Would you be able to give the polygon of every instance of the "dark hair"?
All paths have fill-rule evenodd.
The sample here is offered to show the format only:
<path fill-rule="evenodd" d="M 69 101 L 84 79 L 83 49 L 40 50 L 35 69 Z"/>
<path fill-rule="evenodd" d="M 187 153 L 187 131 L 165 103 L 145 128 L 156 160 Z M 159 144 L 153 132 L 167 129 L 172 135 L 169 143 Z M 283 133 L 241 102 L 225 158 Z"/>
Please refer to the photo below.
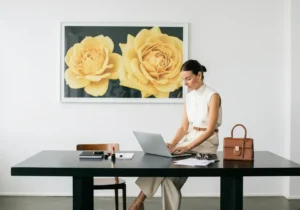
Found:
<path fill-rule="evenodd" d="M 202 65 L 196 60 L 189 60 L 185 62 L 184 62 L 181 68 L 181 71 L 192 71 L 193 74 L 198 75 L 199 72 L 202 72 L 202 78 L 204 78 L 203 72 L 206 72 L 207 71 L 206 67 Z"/>

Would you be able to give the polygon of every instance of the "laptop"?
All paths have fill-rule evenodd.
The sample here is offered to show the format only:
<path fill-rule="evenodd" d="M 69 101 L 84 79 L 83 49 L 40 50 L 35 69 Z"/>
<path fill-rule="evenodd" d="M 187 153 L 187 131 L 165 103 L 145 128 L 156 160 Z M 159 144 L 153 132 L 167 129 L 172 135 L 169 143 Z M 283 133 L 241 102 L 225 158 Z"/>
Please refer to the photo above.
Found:
<path fill-rule="evenodd" d="M 171 154 L 161 134 L 151 133 L 137 131 L 133 131 L 134 134 L 140 145 L 145 153 L 148 154 L 160 156 L 169 157 L 169 158 L 182 157 L 190 156 L 192 155 L 191 153 L 175 154 Z"/>

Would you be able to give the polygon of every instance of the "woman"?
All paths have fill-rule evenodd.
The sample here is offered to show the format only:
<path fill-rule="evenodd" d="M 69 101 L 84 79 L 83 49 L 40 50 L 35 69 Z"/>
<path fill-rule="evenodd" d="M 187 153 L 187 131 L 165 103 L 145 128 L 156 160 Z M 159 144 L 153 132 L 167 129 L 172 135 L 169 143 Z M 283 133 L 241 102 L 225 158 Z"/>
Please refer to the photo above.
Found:
<path fill-rule="evenodd" d="M 219 144 L 218 129 L 222 122 L 222 114 L 221 99 L 218 93 L 206 85 L 203 81 L 204 77 L 203 73 L 207 71 L 205 66 L 201 65 L 197 60 L 188 60 L 182 65 L 181 72 L 181 76 L 185 84 L 189 90 L 184 106 L 184 110 L 182 123 L 171 143 L 166 143 L 170 151 L 177 153 L 192 152 L 210 154 L 216 154 Z M 130 210 L 144 210 L 144 200 L 154 195 L 160 185 L 162 189 L 163 209 L 166 210 L 176 210 L 180 209 L 181 197 L 181 189 L 188 177 L 141 177 L 137 179 L 136 184 L 140 187 L 141 191 L 138 196 L 130 207 Z M 189 132 L 189 124 L 193 125 Z"/>

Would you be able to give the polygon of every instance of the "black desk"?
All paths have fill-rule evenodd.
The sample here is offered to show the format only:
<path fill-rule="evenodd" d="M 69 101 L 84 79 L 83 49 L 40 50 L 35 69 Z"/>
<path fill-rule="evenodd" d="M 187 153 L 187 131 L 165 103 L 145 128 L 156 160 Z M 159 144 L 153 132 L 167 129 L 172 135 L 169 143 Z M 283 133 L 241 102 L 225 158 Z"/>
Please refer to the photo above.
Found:
<path fill-rule="evenodd" d="M 220 202 L 221 210 L 243 210 L 243 176 L 300 176 L 300 165 L 269 152 L 255 152 L 255 162 L 222 161 L 222 152 L 218 153 L 220 162 L 204 167 L 182 166 L 173 164 L 171 159 L 157 156 L 147 155 L 142 152 L 136 152 L 132 160 L 117 160 L 113 169 L 111 160 L 80 160 L 78 157 L 80 151 L 43 151 L 35 155 L 12 167 L 11 172 L 11 176 L 68 176 L 73 177 L 73 210 L 93 210 L 93 177 L 109 176 L 138 177 L 178 176 L 201 177 L 220 177 L 221 181 L 221 195 Z"/>

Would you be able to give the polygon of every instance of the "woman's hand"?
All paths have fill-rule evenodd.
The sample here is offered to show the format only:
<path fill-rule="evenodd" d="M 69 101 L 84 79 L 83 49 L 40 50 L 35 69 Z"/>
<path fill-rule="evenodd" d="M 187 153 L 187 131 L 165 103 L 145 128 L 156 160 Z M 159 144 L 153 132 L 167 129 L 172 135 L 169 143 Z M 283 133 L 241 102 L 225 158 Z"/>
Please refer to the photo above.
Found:
<path fill-rule="evenodd" d="M 172 143 L 166 143 L 166 145 L 170 152 L 174 147 L 175 145 Z"/>
<path fill-rule="evenodd" d="M 184 146 L 182 146 L 176 147 L 169 151 L 172 153 L 178 154 L 182 154 L 189 151 L 190 149 L 188 145 Z"/>

